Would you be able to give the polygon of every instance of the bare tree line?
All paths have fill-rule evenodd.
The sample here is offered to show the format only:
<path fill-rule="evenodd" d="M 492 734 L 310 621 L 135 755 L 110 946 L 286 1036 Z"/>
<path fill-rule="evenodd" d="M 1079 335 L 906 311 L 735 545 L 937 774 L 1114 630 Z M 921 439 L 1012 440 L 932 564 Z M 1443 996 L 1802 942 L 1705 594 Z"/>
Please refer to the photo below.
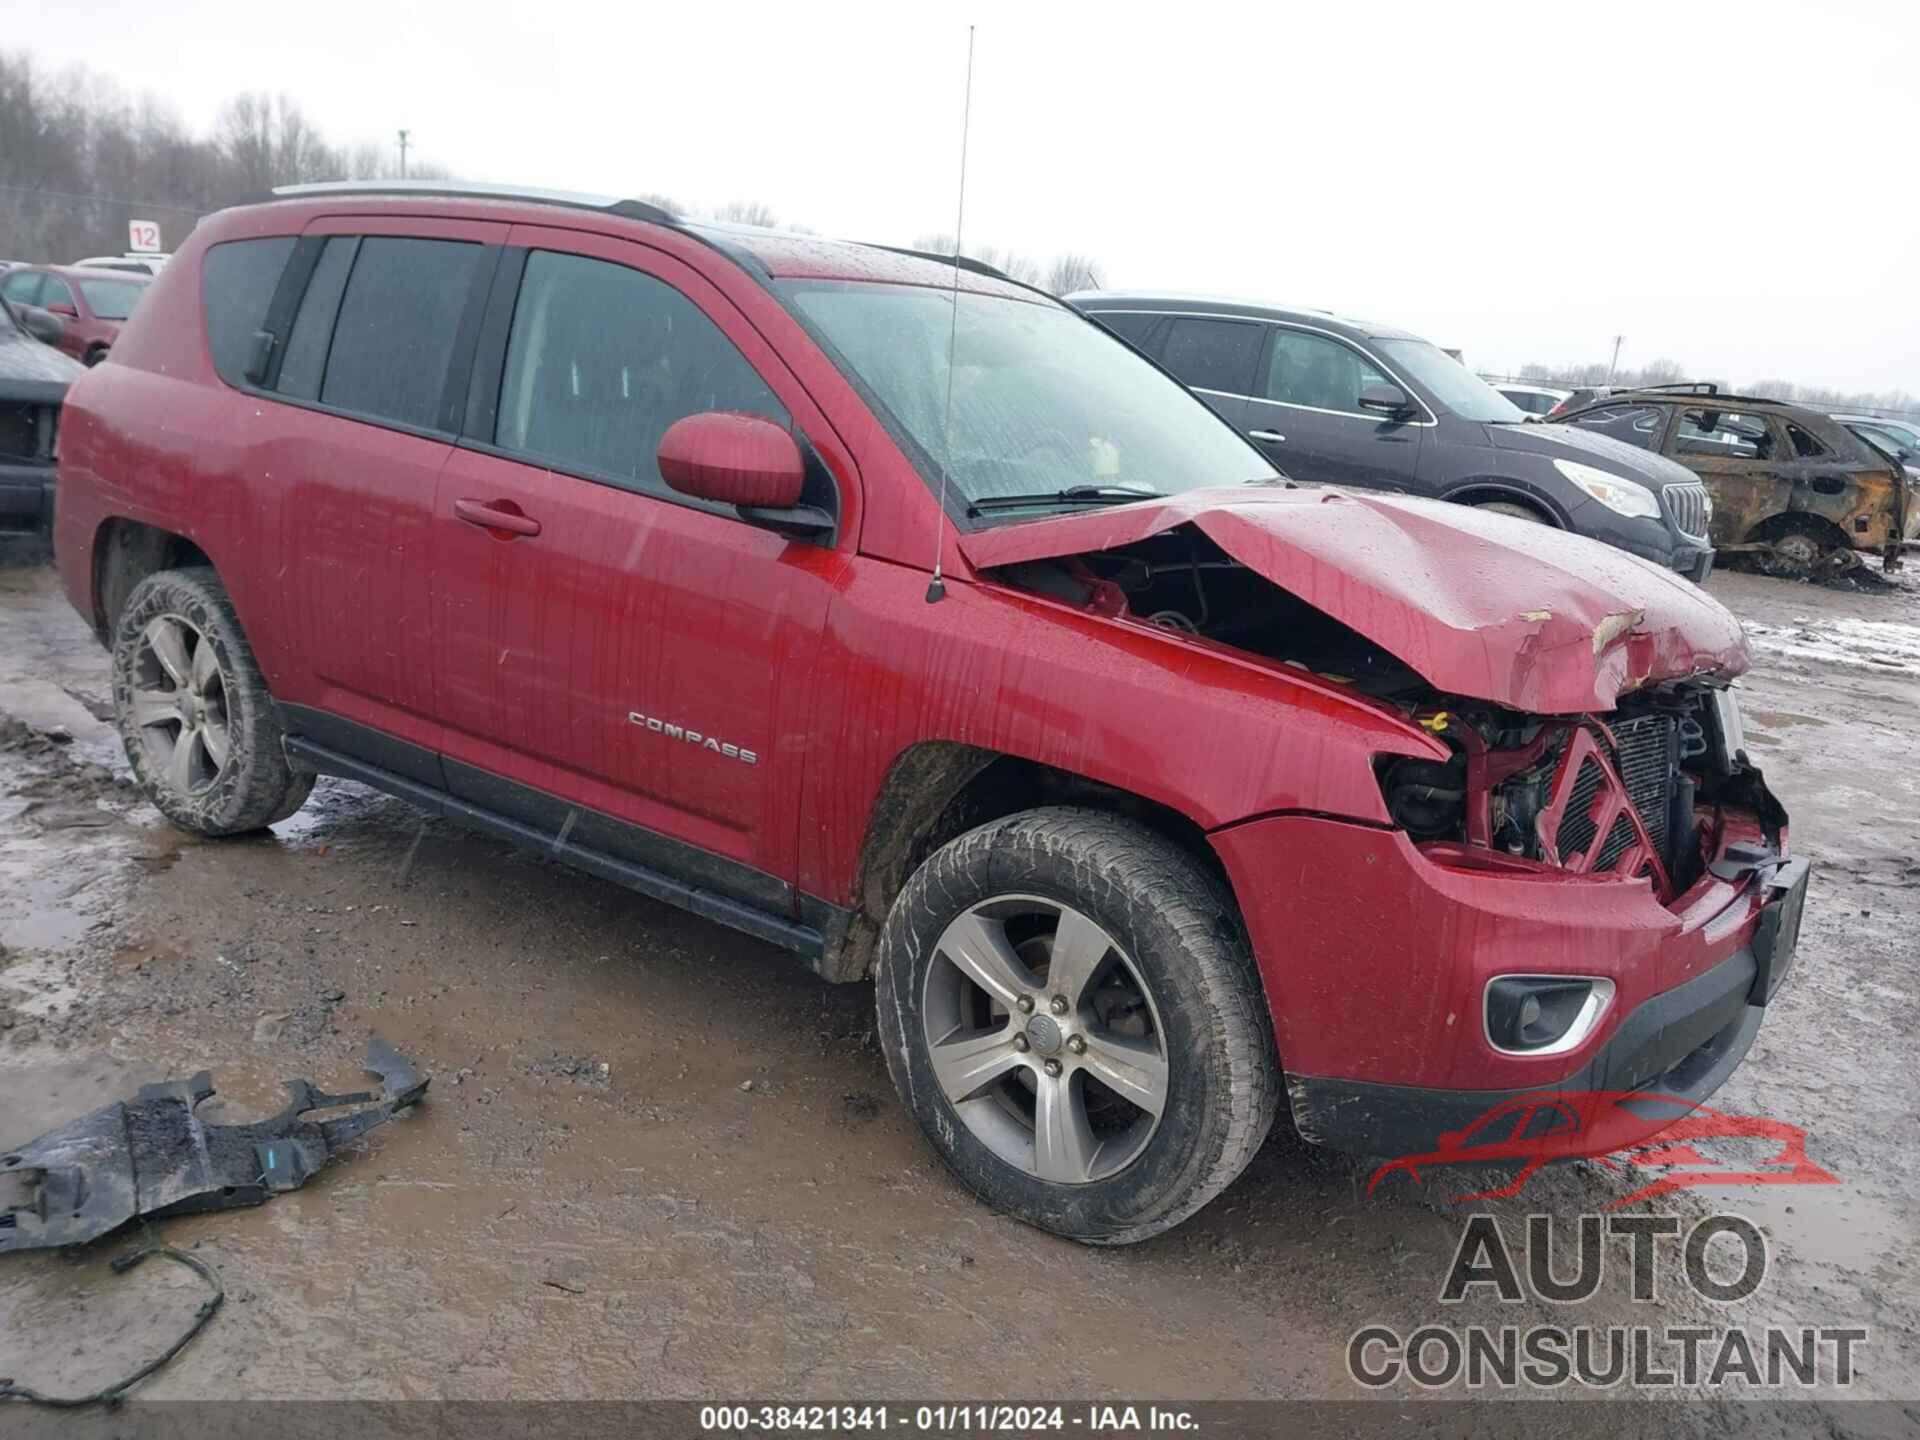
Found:
<path fill-rule="evenodd" d="M 1605 386 L 1619 389 L 1713 378 L 1691 376 L 1685 364 L 1663 356 L 1638 367 L 1623 367 L 1610 371 L 1604 362 L 1575 365 L 1526 364 L 1511 378 L 1528 383 L 1566 388 Z M 1779 379 L 1762 379 L 1737 386 L 1718 380 L 1723 389 L 1762 398 L 1778 399 L 1820 410 L 1851 410 L 1920 413 L 1920 396 L 1904 390 L 1864 391 L 1806 385 Z"/>
<path fill-rule="evenodd" d="M 149 94 L 134 97 L 114 83 L 79 67 L 54 75 L 22 52 L 0 52 L 0 256 L 11 259 L 63 261 L 126 249 L 129 219 L 157 220 L 169 249 L 180 241 L 199 217 L 225 206 L 262 199 L 274 185 L 336 179 L 390 178 L 397 172 L 398 156 L 390 147 L 369 143 L 341 144 L 328 139 L 285 95 L 239 94 L 222 106 L 210 134 L 193 135 L 173 110 Z M 410 176 L 445 177 L 440 166 L 409 162 Z"/>

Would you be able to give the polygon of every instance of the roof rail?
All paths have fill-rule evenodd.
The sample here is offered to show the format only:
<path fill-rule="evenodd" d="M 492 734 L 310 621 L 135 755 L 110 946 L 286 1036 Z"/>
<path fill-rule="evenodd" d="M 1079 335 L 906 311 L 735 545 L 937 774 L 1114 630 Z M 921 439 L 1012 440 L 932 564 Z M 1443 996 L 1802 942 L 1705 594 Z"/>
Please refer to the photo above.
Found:
<path fill-rule="evenodd" d="M 636 200 L 587 193 L 518 186 L 459 181 L 391 180 L 387 181 L 328 181 L 273 187 L 272 194 L 278 198 L 300 198 L 320 196 L 388 195 L 515 200 L 593 210 L 623 218 L 677 226 L 679 218 L 660 207 Z"/>
<path fill-rule="evenodd" d="M 945 265 L 955 266 L 973 273 L 1014 284 L 1021 284 L 1000 269 L 982 261 L 963 255 L 944 254 L 905 247 L 881 244 L 874 242 L 860 242 L 872 248 L 912 257 L 925 259 Z M 1039 288 L 1028 286 L 1024 288 Z"/>
<path fill-rule="evenodd" d="M 1720 386 L 1714 382 L 1668 382 L 1659 384 L 1632 387 L 1643 393 L 1652 392 L 1690 393 L 1711 395 L 1720 393 Z"/>

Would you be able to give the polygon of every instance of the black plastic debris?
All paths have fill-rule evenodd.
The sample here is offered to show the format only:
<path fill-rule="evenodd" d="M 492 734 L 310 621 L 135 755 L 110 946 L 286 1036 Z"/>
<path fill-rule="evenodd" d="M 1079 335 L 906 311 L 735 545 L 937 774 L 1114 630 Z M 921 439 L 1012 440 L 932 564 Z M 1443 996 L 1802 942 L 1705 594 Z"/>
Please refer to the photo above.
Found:
<path fill-rule="evenodd" d="M 329 1095 L 303 1079 L 284 1082 L 291 1098 L 283 1111 L 263 1121 L 229 1126 L 203 1124 L 196 1108 L 215 1092 L 209 1072 L 142 1087 L 133 1099 L 112 1104 L 58 1128 L 15 1151 L 0 1155 L 0 1253 L 88 1242 L 137 1217 L 154 1218 L 263 1203 L 274 1194 L 300 1187 L 339 1150 L 421 1099 L 429 1083 L 412 1064 L 376 1035 L 369 1044 L 364 1068 L 382 1080 L 382 1091 Z M 306 1119 L 310 1112 L 362 1107 L 324 1121 Z"/>

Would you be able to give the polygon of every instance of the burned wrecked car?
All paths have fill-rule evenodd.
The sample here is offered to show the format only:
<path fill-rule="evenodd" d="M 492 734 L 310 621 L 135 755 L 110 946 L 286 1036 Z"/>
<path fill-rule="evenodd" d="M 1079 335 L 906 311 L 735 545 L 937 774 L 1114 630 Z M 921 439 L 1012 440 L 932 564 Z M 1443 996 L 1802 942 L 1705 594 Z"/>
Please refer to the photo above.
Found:
<path fill-rule="evenodd" d="M 1833 417 L 1785 402 L 1722 393 L 1713 383 L 1699 383 L 1614 393 L 1588 406 L 1554 417 L 1562 423 L 1667 455 L 1700 475 L 1712 499 L 1711 538 L 1722 556 L 1747 554 L 1769 569 L 1801 576 L 1853 566 L 1861 555 L 1877 555 L 1897 566 L 1908 543 L 1920 535 L 1920 507 L 1903 466 Z"/>
<path fill-rule="evenodd" d="M 1680 575 L 1581 537 L 1460 505 L 1294 486 L 1182 385 L 1087 317 L 983 265 L 811 237 L 689 223 L 632 200 L 418 186 L 318 188 L 204 220 L 69 404 L 55 545 L 67 593 L 112 651 L 114 708 L 136 777 L 170 821 L 209 837 L 242 833 L 293 814 L 320 772 L 363 782 L 797 953 L 829 981 L 875 980 L 876 1032 L 899 1095 L 952 1171 L 991 1205 L 1057 1233 L 1102 1244 L 1141 1240 L 1192 1215 L 1247 1165 L 1283 1104 L 1312 1141 L 1414 1154 L 1509 1095 L 1548 1086 L 1708 1095 L 1743 1058 L 1793 954 L 1806 862 L 1789 857 L 1786 817 L 1743 751 L 1733 682 L 1748 663 L 1738 622 Z"/>

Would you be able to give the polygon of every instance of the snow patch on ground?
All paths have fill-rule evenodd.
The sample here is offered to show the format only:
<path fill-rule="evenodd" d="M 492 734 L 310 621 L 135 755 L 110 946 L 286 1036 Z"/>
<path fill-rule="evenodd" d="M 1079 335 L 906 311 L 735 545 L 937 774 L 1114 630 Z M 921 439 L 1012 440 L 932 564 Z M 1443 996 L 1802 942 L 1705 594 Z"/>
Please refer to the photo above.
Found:
<path fill-rule="evenodd" d="M 1772 625 L 1748 622 L 1744 628 L 1756 651 L 1891 672 L 1920 674 L 1920 624 L 1839 617 L 1797 617 L 1786 625 Z"/>

